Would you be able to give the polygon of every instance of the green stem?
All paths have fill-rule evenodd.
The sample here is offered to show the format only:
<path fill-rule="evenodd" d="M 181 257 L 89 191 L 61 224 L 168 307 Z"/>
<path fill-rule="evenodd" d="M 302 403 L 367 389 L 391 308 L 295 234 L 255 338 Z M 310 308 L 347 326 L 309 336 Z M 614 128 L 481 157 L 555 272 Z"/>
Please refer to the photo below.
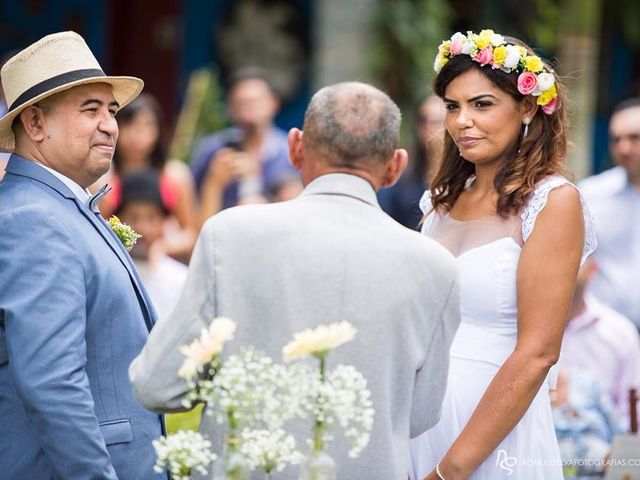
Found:
<path fill-rule="evenodd" d="M 324 432 L 326 427 L 324 422 L 320 421 L 316 419 L 314 426 L 314 432 L 313 447 L 315 452 L 319 452 L 323 451 L 325 447 L 324 440 Z M 321 383 L 325 384 L 326 380 L 326 354 L 320 354 L 316 357 L 319 359 L 319 374 Z M 319 401 L 319 397 L 316 400 L 317 404 Z"/>

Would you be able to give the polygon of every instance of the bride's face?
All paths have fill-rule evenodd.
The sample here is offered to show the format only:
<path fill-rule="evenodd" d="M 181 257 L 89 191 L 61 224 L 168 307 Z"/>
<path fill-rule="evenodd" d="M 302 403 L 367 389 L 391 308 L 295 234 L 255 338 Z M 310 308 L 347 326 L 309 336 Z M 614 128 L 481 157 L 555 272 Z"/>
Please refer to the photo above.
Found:
<path fill-rule="evenodd" d="M 447 111 L 445 122 L 446 129 L 458 147 L 463 158 L 475 164 L 487 164 L 502 161 L 519 140 L 524 116 L 521 112 L 521 105 L 508 94 L 496 86 L 476 69 L 472 68 L 451 81 L 446 89 L 444 101 Z"/>

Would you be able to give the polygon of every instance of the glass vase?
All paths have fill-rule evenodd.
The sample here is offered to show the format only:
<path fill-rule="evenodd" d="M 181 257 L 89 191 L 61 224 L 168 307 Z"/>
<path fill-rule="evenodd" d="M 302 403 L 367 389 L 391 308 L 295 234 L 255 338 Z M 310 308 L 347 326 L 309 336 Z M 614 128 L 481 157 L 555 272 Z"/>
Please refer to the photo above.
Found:
<path fill-rule="evenodd" d="M 300 473 L 299 480 L 336 480 L 336 464 L 332 457 L 323 451 L 313 451 L 305 460 L 302 465 Z"/>
<path fill-rule="evenodd" d="M 214 462 L 212 480 L 247 480 L 249 477 L 249 469 L 248 469 L 243 455 L 236 448 L 228 443 L 224 447 L 222 455 Z"/>

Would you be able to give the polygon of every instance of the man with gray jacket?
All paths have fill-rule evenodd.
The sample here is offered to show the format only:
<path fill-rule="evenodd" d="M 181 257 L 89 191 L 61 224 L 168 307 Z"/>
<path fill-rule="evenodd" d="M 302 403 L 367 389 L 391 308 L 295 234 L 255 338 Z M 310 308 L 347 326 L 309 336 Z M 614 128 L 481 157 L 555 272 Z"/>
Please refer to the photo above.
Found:
<path fill-rule="evenodd" d="M 291 163 L 299 170 L 306 190 L 296 199 L 278 204 L 242 206 L 223 211 L 206 222 L 194 252 L 186 285 L 174 313 L 158 322 L 141 354 L 135 359 L 129 371 L 138 400 L 155 411 L 179 411 L 188 387 L 176 374 L 184 359 L 178 348 L 194 339 L 217 316 L 226 316 L 238 323 L 235 337 L 224 350 L 229 353 L 245 345 L 254 345 L 278 361 L 282 347 L 297 331 L 345 319 L 357 327 L 357 338 L 331 354 L 329 367 L 342 363 L 354 365 L 367 379 L 376 413 L 370 443 L 356 460 L 347 457 L 348 448 L 338 434 L 328 451 L 337 462 L 337 479 L 406 479 L 409 439 L 427 430 L 437 422 L 445 389 L 450 343 L 459 323 L 458 290 L 453 257 L 434 242 L 398 224 L 380 209 L 374 192 L 395 182 L 407 164 L 407 152 L 397 148 L 401 112 L 386 94 L 366 84 L 351 82 L 323 88 L 313 96 L 304 119 L 304 132 L 294 128 L 289 133 Z M 216 438 L 214 419 L 204 416 L 201 429 Z M 273 478 L 297 479 L 296 470 L 290 467 Z"/>

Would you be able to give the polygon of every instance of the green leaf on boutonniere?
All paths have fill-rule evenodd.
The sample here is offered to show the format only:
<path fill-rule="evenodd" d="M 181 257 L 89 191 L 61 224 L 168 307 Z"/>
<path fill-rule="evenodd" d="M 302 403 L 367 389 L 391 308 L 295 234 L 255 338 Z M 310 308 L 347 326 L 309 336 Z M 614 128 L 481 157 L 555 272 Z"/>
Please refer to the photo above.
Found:
<path fill-rule="evenodd" d="M 115 215 L 109 218 L 108 223 L 110 227 L 128 251 L 130 251 L 136 243 L 138 239 L 143 237 L 128 225 L 120 221 L 120 219 Z"/>

